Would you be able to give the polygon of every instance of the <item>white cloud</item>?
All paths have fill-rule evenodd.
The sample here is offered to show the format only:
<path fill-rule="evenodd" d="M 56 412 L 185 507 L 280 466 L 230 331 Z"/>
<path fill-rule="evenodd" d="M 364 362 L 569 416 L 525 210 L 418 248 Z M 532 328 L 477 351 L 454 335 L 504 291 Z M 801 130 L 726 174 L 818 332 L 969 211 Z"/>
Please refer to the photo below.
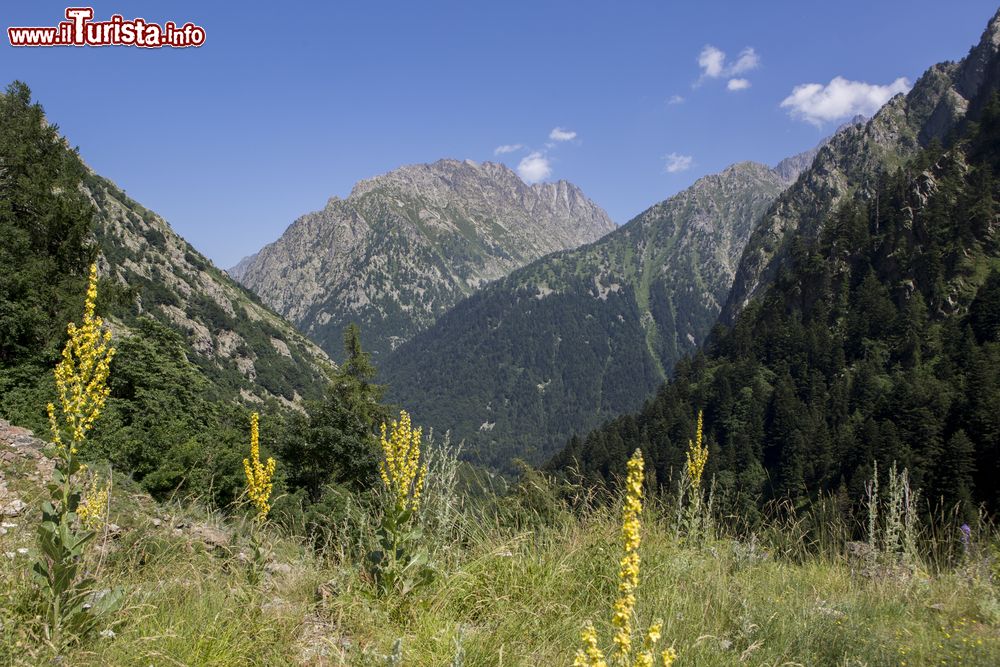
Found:
<path fill-rule="evenodd" d="M 736 62 L 731 65 L 726 71 L 726 76 L 731 76 L 746 72 L 751 71 L 759 67 L 760 61 L 759 56 L 752 47 L 746 47 L 740 53 Z"/>
<path fill-rule="evenodd" d="M 729 80 L 727 84 L 727 89 L 730 91 L 737 91 L 744 90 L 751 87 L 750 81 L 744 78 L 735 78 Z"/>
<path fill-rule="evenodd" d="M 567 130 L 556 126 L 549 134 L 549 139 L 560 142 L 573 140 L 577 137 L 577 133 L 575 131 Z"/>
<path fill-rule="evenodd" d="M 789 109 L 791 117 L 819 125 L 825 122 L 849 117 L 859 114 L 870 116 L 896 94 L 909 92 L 911 86 L 907 78 L 901 77 L 887 85 L 875 85 L 857 81 L 853 81 L 837 76 L 827 85 L 812 83 L 799 85 L 793 88 L 792 93 L 781 102 L 780 107 Z"/>
<path fill-rule="evenodd" d="M 543 180 L 551 175 L 551 167 L 548 158 L 541 152 L 535 151 L 521 159 L 517 167 L 517 172 L 522 179 L 527 183 L 532 184 Z"/>
<path fill-rule="evenodd" d="M 494 155 L 498 155 L 512 153 L 521 150 L 524 146 L 521 144 L 509 144 L 498 146 L 494 151 Z"/>
<path fill-rule="evenodd" d="M 667 101 L 667 105 L 675 105 L 682 104 L 685 100 L 684 96 L 678 95 L 672 95 Z"/>
<path fill-rule="evenodd" d="M 753 47 L 747 47 L 742 50 L 735 61 L 726 65 L 726 54 L 721 50 L 711 45 L 706 45 L 699 54 L 698 63 L 702 71 L 701 78 L 709 78 L 732 77 L 758 68 L 761 60 Z"/>
<path fill-rule="evenodd" d="M 698 64 L 702 71 L 702 77 L 716 78 L 722 75 L 724 69 L 725 57 L 725 53 L 714 46 L 706 45 L 699 55 Z"/>
<path fill-rule="evenodd" d="M 665 171 L 668 173 L 676 173 L 684 171 L 690 168 L 693 162 L 693 157 L 689 156 L 681 155 L 677 153 L 671 153 L 663 157 L 665 161 Z"/>

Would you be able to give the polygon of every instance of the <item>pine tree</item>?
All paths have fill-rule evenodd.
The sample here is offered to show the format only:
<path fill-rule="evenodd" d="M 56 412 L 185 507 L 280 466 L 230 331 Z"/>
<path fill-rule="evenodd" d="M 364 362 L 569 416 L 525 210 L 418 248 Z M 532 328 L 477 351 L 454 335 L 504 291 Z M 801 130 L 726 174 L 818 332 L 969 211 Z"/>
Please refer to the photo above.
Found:
<path fill-rule="evenodd" d="M 377 427 L 389 418 L 389 411 L 382 403 L 385 388 L 372 382 L 377 372 L 360 343 L 360 333 L 356 325 L 350 325 L 344 333 L 345 362 L 334 374 L 323 399 L 306 403 L 306 416 L 296 417 L 285 440 L 280 447 L 280 453 L 288 471 L 289 490 L 303 489 L 312 503 L 319 501 L 327 485 L 334 484 L 354 489 L 369 488 L 377 479 L 378 452 Z"/>

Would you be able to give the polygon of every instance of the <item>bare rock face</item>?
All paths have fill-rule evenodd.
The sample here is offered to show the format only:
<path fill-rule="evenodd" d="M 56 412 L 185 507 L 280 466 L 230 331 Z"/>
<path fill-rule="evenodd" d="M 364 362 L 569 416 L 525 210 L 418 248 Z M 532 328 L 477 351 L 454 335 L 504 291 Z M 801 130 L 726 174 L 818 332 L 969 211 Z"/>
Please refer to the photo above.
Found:
<path fill-rule="evenodd" d="M 305 215 L 293 223 L 279 239 L 228 272 L 260 296 L 264 302 L 285 316 L 332 355 L 340 355 L 342 330 L 353 321 L 361 325 L 364 344 L 376 354 L 385 354 L 427 327 L 454 304 L 485 285 L 546 254 L 592 242 L 616 227 L 603 210 L 567 181 L 528 185 L 503 164 L 442 160 L 432 164 L 406 166 L 386 174 L 359 182 L 346 199 L 332 198 L 323 210 Z"/>
<path fill-rule="evenodd" d="M 85 177 L 84 188 L 96 210 L 96 238 L 100 249 L 99 268 L 102 278 L 112 280 L 131 301 L 133 313 L 123 321 L 112 323 L 118 335 L 128 336 L 140 316 L 155 319 L 181 335 L 186 343 L 185 355 L 206 370 L 209 378 L 235 397 L 254 403 L 271 397 L 291 403 L 298 392 L 313 397 L 321 394 L 331 362 L 328 356 L 281 317 L 273 312 L 176 234 L 164 219 L 132 200 L 112 182 L 91 172 Z"/>
<path fill-rule="evenodd" d="M 873 192 L 879 175 L 904 163 L 920 149 L 935 140 L 945 140 L 969 109 L 983 105 L 995 89 L 994 82 L 1000 79 L 1000 15 L 999 11 L 990 22 L 978 45 L 959 63 L 942 63 L 929 68 L 908 94 L 895 96 L 868 123 L 856 125 L 836 134 L 817 154 L 811 166 L 770 208 L 749 239 L 720 319 L 723 323 L 732 323 L 736 315 L 771 282 L 789 252 L 791 239 L 798 234 L 814 239 L 821 231 L 826 220 L 844 198 L 851 194 L 867 195 Z"/>

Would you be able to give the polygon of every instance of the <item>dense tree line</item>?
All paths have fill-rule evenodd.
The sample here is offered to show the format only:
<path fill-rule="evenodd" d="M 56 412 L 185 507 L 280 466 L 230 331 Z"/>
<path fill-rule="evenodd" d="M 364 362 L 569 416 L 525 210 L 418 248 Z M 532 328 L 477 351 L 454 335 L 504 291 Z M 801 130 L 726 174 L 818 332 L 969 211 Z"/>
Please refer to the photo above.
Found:
<path fill-rule="evenodd" d="M 681 469 L 698 410 L 704 408 L 707 440 L 710 444 L 709 474 L 717 476 L 719 493 L 740 508 L 754 507 L 761 499 L 787 497 L 803 501 L 828 492 L 852 499 L 860 498 L 875 461 L 883 471 L 893 462 L 910 469 L 915 483 L 931 503 L 961 504 L 967 513 L 980 501 L 994 512 L 1000 505 L 1000 327 L 1000 234 L 997 217 L 997 170 L 1000 166 L 1000 104 L 993 100 L 976 123 L 968 122 L 947 150 L 932 144 L 907 166 L 881 178 L 873 196 L 846 200 L 823 225 L 818 238 L 797 238 L 775 282 L 737 318 L 731 329 L 716 328 L 703 350 L 678 364 L 674 376 L 639 413 L 618 418 L 583 438 L 574 438 L 549 466 L 561 469 L 576 465 L 589 479 L 620 475 L 631 450 L 641 446 L 661 483 Z"/>
<path fill-rule="evenodd" d="M 315 378 L 296 376 L 306 365 L 293 348 L 291 358 L 276 351 L 271 341 L 282 334 L 266 322 L 253 322 L 237 303 L 235 316 L 226 313 L 212 300 L 193 294 L 186 312 L 211 328 L 237 331 L 256 359 L 257 382 L 277 396 L 305 395 L 304 412 L 275 401 L 252 405 L 240 399 L 239 373 L 196 353 L 180 331 L 156 309 L 157 304 L 184 305 L 156 268 L 152 277 L 124 286 L 113 280 L 100 281 L 97 312 L 113 325 L 117 350 L 111 366 L 109 399 L 84 452 L 87 459 L 105 461 L 158 497 L 195 496 L 219 507 L 237 501 L 245 485 L 242 464 L 248 445 L 249 410 L 260 410 L 262 449 L 280 459 L 276 493 L 286 514 L 309 518 L 330 505 L 331 489 L 362 490 L 376 481 L 377 427 L 388 413 L 382 402 L 383 388 L 371 382 L 375 372 L 353 326 L 345 332 L 345 363 L 329 376 L 325 392 L 314 392 Z M 112 184 L 87 170 L 74 150 L 69 148 L 24 84 L 13 83 L 0 100 L 0 416 L 48 434 L 45 405 L 56 398 L 52 371 L 66 340 L 66 323 L 80 319 L 89 265 L 100 257 L 113 266 L 125 261 L 142 262 L 141 252 L 128 249 L 103 222 L 102 209 L 109 195 L 127 203 L 130 222 L 152 219 L 153 214 L 129 199 Z M 149 227 L 145 236 L 154 248 L 167 244 L 163 234 Z M 216 271 L 190 250 L 187 260 L 202 270 Z"/>

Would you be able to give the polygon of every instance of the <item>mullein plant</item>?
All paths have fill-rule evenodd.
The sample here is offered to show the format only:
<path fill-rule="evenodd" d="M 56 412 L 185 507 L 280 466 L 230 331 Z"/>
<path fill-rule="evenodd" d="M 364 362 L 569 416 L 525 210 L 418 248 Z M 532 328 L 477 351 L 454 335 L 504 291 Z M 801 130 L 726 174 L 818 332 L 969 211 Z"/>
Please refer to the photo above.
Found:
<path fill-rule="evenodd" d="M 109 395 L 108 377 L 115 349 L 111 344 L 111 332 L 104 329 L 102 319 L 95 315 L 97 292 L 97 268 L 91 265 L 82 324 L 69 323 L 67 330 L 69 338 L 54 372 L 60 408 L 51 403 L 47 407 L 54 447 L 55 464 L 52 479 L 48 486 L 49 498 L 41 504 L 42 519 L 38 528 L 39 557 L 32 567 L 34 581 L 38 583 L 44 600 L 43 631 L 46 640 L 57 651 L 91 631 L 103 618 L 121 605 L 122 589 L 96 590 L 96 580 L 86 572 L 85 552 L 103 521 L 110 485 L 99 491 L 95 484 L 90 494 L 85 494 L 80 478 L 86 469 L 78 456 Z"/>
<path fill-rule="evenodd" d="M 270 457 L 263 463 L 260 458 L 259 429 L 259 414 L 255 412 L 250 415 L 250 457 L 243 460 L 244 470 L 247 481 L 246 495 L 254 507 L 255 513 L 250 534 L 251 538 L 252 556 L 250 575 L 251 583 L 255 584 L 259 581 L 264 568 L 266 557 L 261 542 L 261 530 L 266 521 L 271 508 L 270 499 L 273 489 L 273 478 L 276 468 L 276 461 Z"/>
<path fill-rule="evenodd" d="M 383 423 L 380 430 L 380 444 L 382 456 L 379 471 L 387 495 L 387 499 L 378 533 L 378 548 L 368 555 L 372 576 L 381 595 L 393 591 L 405 595 L 417 587 L 429 583 L 435 573 L 424 550 L 419 548 L 423 535 L 415 519 L 420 506 L 420 500 L 428 469 L 421 452 L 422 429 L 413 427 L 408 412 L 402 410 L 398 421 L 393 420 L 391 426 Z"/>
<path fill-rule="evenodd" d="M 698 412 L 695 438 L 689 441 L 686 457 L 684 474 L 679 482 L 677 505 L 677 526 L 678 534 L 683 533 L 688 541 L 695 541 L 711 532 L 711 515 L 712 495 L 710 491 L 706 506 L 705 496 L 702 484 L 704 471 L 708 460 L 709 452 L 703 440 L 703 411 Z"/>
<path fill-rule="evenodd" d="M 579 667 L 652 667 L 657 664 L 663 667 L 671 667 L 678 656 L 672 647 L 665 648 L 657 653 L 657 647 L 662 636 L 662 623 L 659 619 L 651 625 L 637 646 L 634 640 L 634 617 L 641 562 L 639 552 L 641 541 L 641 521 L 644 475 L 644 463 L 641 450 L 637 449 L 627 464 L 626 491 L 623 505 L 621 538 L 624 552 L 619 564 L 619 596 L 614 605 L 611 623 L 614 629 L 613 647 L 608 658 L 600 647 L 597 631 L 592 622 L 588 621 L 581 632 L 582 648 L 578 650 L 573 665 Z"/>

